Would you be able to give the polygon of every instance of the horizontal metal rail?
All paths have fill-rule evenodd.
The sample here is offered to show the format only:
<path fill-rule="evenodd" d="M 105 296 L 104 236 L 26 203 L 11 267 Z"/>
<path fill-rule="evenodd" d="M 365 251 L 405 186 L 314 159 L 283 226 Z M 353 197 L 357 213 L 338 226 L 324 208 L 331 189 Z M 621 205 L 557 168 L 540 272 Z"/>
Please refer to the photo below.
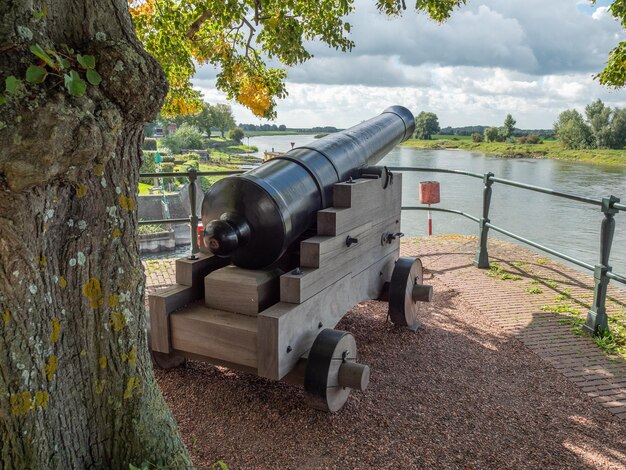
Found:
<path fill-rule="evenodd" d="M 572 257 L 532 241 L 489 223 L 485 223 L 488 227 L 498 232 L 510 237 L 548 253 L 577 265 L 588 270 L 594 271 L 594 266 Z"/>
<path fill-rule="evenodd" d="M 489 178 L 495 182 L 503 184 L 533 191 L 547 194 L 576 201 L 601 206 L 603 201 L 587 197 L 571 194 L 537 186 L 506 179 L 494 177 Z"/>
<path fill-rule="evenodd" d="M 616 281 L 622 283 L 626 284 L 626 276 L 625 276 L 611 271 L 607 273 L 607 277 Z"/>
<path fill-rule="evenodd" d="M 440 208 L 436 208 L 424 206 L 404 206 L 400 209 L 405 210 L 430 210 L 436 212 L 443 212 L 457 214 L 465 217 L 478 223 L 481 222 L 479 218 L 465 212 L 457 210 L 448 209 Z"/>
<path fill-rule="evenodd" d="M 195 176 L 223 176 L 237 174 L 245 173 L 246 170 L 221 170 L 219 171 L 197 171 Z M 154 172 L 152 173 L 140 173 L 140 177 L 189 177 L 189 172 L 164 172 L 162 173 Z"/>
<path fill-rule="evenodd" d="M 170 219 L 161 219 L 141 220 L 137 223 L 140 225 L 155 225 L 178 224 L 185 224 L 190 222 L 190 218 L 174 218 Z"/>
<path fill-rule="evenodd" d="M 601 206 L 602 200 L 572 194 L 558 191 L 551 189 L 511 180 L 490 176 L 490 181 L 533 191 L 547 194 L 580 202 Z M 425 172 L 443 173 L 465 175 L 481 179 L 485 178 L 485 175 L 462 170 L 442 169 L 423 167 L 388 167 L 392 171 Z M 613 204 L 616 209 L 626 209 L 626 206 L 619 204 Z"/>
<path fill-rule="evenodd" d="M 394 171 L 424 172 L 447 173 L 456 174 L 469 176 L 481 179 L 485 178 L 483 174 L 475 173 L 463 170 L 449 169 L 443 169 L 424 167 L 388 167 L 389 170 Z"/>

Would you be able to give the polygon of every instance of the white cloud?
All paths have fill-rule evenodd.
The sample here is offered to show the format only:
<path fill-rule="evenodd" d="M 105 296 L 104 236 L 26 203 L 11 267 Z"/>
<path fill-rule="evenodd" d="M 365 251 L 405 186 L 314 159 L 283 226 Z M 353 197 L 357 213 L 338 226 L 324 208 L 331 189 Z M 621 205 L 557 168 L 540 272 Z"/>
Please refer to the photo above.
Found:
<path fill-rule="evenodd" d="M 292 127 L 323 125 L 346 127 L 378 113 L 391 104 L 403 104 L 414 111 L 429 110 L 438 113 L 441 125 L 500 124 L 507 113 L 512 112 L 520 127 L 533 128 L 551 127 L 559 112 L 572 107 L 580 108 L 599 97 L 612 106 L 626 107 L 624 92 L 613 92 L 601 87 L 592 78 L 604 65 L 612 47 L 625 38 L 624 31 L 603 5 L 593 9 L 575 0 L 476 0 L 456 12 L 449 21 L 440 25 L 410 10 L 399 19 L 388 19 L 378 13 L 370 0 L 357 0 L 357 11 L 350 19 L 355 47 L 351 54 L 343 54 L 318 43 L 309 44 L 315 57 L 308 62 L 289 71 L 287 86 L 290 96 L 278 104 L 278 121 Z M 208 67 L 202 67 L 195 82 L 203 91 L 208 102 L 225 102 L 225 96 L 214 89 L 215 71 Z M 259 122 L 249 111 L 237 105 L 232 105 L 238 122 Z"/>

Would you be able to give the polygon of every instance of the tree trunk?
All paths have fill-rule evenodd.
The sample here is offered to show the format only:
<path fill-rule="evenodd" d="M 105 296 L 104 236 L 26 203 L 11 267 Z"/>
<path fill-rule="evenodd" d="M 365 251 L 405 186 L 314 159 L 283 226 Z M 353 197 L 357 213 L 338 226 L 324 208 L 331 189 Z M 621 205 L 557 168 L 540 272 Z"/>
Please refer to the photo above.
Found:
<path fill-rule="evenodd" d="M 140 466 L 143 461 L 179 468 L 190 465 L 173 419 L 156 385 L 147 348 L 143 269 L 138 256 L 136 201 L 143 123 L 156 115 L 167 89 L 165 77 L 157 63 L 143 51 L 135 36 L 125 0 L 3 0 L 0 4 L 0 81 L 11 75 L 23 78 L 27 67 L 40 62 L 28 49 L 34 44 L 62 52 L 65 43 L 78 53 L 94 55 L 103 82 L 98 86 L 88 85 L 85 97 L 71 97 L 57 78 L 49 76 L 43 84 L 22 86 L 0 109 L 0 469 L 63 468 L 128 468 L 129 463 Z"/>

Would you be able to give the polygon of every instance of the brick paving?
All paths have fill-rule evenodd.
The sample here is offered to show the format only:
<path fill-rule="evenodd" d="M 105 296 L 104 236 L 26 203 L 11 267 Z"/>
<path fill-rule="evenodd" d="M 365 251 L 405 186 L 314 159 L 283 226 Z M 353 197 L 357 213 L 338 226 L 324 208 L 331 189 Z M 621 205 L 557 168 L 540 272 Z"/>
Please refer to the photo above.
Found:
<path fill-rule="evenodd" d="M 626 362 L 616 357 L 610 357 L 596 345 L 593 339 L 586 335 L 574 334 L 571 322 L 566 320 L 577 318 L 584 319 L 593 296 L 593 277 L 514 244 L 494 239 L 489 240 L 489 254 L 493 269 L 489 271 L 478 269 L 473 266 L 477 241 L 475 237 L 443 236 L 410 240 L 403 244 L 402 254 L 420 256 L 428 273 L 456 292 L 475 309 L 485 316 L 497 327 L 516 338 L 594 400 L 619 418 L 626 419 Z M 606 303 L 609 317 L 626 313 L 626 291 L 612 286 L 609 290 L 610 301 Z M 546 306 L 557 309 L 561 314 L 545 311 Z"/>
<path fill-rule="evenodd" d="M 577 386 L 597 403 L 618 417 L 626 420 L 626 362 L 621 359 L 609 356 L 599 348 L 589 336 L 574 334 L 570 319 L 584 318 L 593 294 L 593 281 L 592 277 L 513 244 L 492 238 L 489 242 L 489 253 L 493 268 L 489 271 L 475 268 L 473 262 L 477 241 L 475 237 L 453 236 L 438 236 L 406 240 L 402 245 L 401 255 L 420 256 L 425 268 L 425 283 L 432 275 L 456 294 L 506 335 L 510 335 L 520 341 L 520 347 L 526 347 Z M 147 294 L 159 288 L 174 284 L 174 260 L 149 260 L 144 263 L 147 280 Z M 626 314 L 626 290 L 610 287 L 609 293 L 611 300 L 606 304 L 609 316 Z M 546 306 L 560 313 L 545 311 Z M 546 368 L 546 378 L 553 372 Z"/>

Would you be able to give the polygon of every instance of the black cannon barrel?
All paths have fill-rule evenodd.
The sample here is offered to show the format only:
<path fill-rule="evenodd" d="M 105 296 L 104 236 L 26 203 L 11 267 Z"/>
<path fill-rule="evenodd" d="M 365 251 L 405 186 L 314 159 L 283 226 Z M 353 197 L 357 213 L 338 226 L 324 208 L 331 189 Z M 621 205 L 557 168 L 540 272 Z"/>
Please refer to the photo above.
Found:
<path fill-rule="evenodd" d="M 230 257 L 234 264 L 244 268 L 255 269 L 267 266 L 278 260 L 298 237 L 315 224 L 316 212 L 330 206 L 332 202 L 332 191 L 335 184 L 358 176 L 360 168 L 377 163 L 395 146 L 411 137 L 415 128 L 414 116 L 409 110 L 401 106 L 391 106 L 379 115 L 342 132 L 334 133 L 301 147 L 296 148 L 244 174 L 227 177 L 214 184 L 205 195 L 202 206 L 202 220 L 205 228 L 204 241 L 211 252 L 219 256 Z"/>

